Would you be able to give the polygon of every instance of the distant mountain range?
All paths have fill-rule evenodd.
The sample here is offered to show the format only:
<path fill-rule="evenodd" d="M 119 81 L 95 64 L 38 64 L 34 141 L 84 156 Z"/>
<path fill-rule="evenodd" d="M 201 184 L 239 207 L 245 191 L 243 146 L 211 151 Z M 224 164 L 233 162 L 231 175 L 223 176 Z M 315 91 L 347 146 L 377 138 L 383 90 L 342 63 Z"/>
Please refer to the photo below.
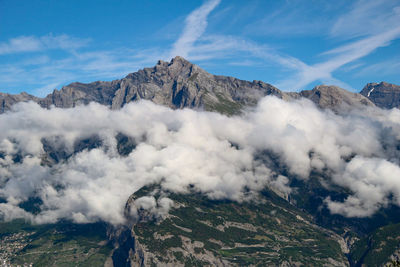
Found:
<path fill-rule="evenodd" d="M 343 107 L 356 107 L 360 105 L 375 105 L 382 108 L 400 107 L 400 86 L 384 82 L 367 84 L 359 93 L 352 93 L 336 86 L 320 85 L 311 90 L 306 90 L 299 92 L 284 92 L 270 84 L 259 81 L 247 81 L 225 76 L 213 75 L 179 56 L 169 62 L 159 61 L 155 67 L 142 69 L 134 73 L 128 74 L 125 78 L 108 82 L 98 81 L 86 84 L 76 82 L 54 91 L 45 97 L 40 98 L 24 93 L 13 95 L 0 93 L 0 113 L 9 110 L 13 104 L 23 101 L 36 101 L 40 106 L 48 108 L 53 105 L 57 107 L 66 108 L 73 107 L 80 104 L 86 104 L 93 101 L 117 109 L 130 102 L 144 99 L 173 108 L 188 108 L 203 109 L 209 111 L 215 111 L 227 114 L 234 114 L 240 111 L 242 107 L 255 105 L 260 98 L 271 95 L 287 100 L 303 97 L 308 98 L 322 108 L 329 108 L 339 112 Z"/>

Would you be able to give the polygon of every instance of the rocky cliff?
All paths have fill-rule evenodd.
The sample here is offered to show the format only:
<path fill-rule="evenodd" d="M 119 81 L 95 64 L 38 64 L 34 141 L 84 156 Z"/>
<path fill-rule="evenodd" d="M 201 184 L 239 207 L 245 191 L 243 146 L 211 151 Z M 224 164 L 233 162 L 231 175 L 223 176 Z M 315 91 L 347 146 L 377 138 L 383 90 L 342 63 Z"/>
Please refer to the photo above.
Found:
<path fill-rule="evenodd" d="M 364 87 L 360 93 L 361 94 L 366 97 L 370 100 L 377 106 L 383 108 L 389 109 L 394 108 L 400 108 L 400 86 L 384 82 L 380 83 L 369 83 Z"/>
<path fill-rule="evenodd" d="M 7 94 L 3 93 L 0 92 L 0 114 L 5 112 L 6 111 L 11 109 L 12 105 L 19 102 L 34 101 L 36 102 L 40 100 L 39 99 L 35 97 L 24 92 L 20 94 L 16 95 Z"/>
<path fill-rule="evenodd" d="M 347 91 L 339 87 L 335 86 L 320 85 L 311 90 L 307 90 L 301 91 L 299 95 L 302 97 L 308 98 L 322 108 L 327 108 L 333 110 L 337 112 L 342 111 L 346 111 L 352 108 L 358 108 L 362 106 L 374 106 L 374 103 L 364 96 L 360 94 Z"/>
<path fill-rule="evenodd" d="M 369 84 L 362 90 L 361 94 L 349 92 L 336 86 L 320 85 L 311 90 L 306 90 L 299 92 L 283 92 L 270 84 L 259 81 L 244 81 L 232 77 L 212 75 L 198 66 L 193 64 L 181 57 L 176 57 L 169 62 L 160 61 L 153 67 L 143 69 L 128 75 L 122 79 L 108 82 L 100 81 L 85 84 L 76 82 L 63 87 L 59 90 L 55 90 L 44 98 L 40 98 L 24 93 L 18 95 L 0 94 L 0 113 L 9 110 L 13 104 L 23 101 L 34 101 L 47 108 L 53 105 L 57 107 L 66 108 L 91 102 L 96 102 L 117 109 L 130 102 L 144 99 L 173 108 L 192 108 L 218 112 L 230 115 L 238 113 L 245 106 L 254 106 L 261 97 L 272 95 L 287 100 L 304 97 L 309 99 L 322 108 L 329 108 L 336 112 L 350 108 L 357 108 L 364 105 L 369 106 L 377 105 L 384 108 L 398 107 L 400 103 L 400 87 L 386 83 L 376 84 Z"/>
<path fill-rule="evenodd" d="M 109 82 L 99 81 L 87 84 L 79 83 L 73 83 L 53 92 L 44 98 L 40 99 L 25 93 L 16 96 L 8 95 L 0 95 L 2 106 L 1 113 L 7 110 L 16 102 L 32 100 L 47 108 L 52 105 L 64 108 L 73 107 L 80 104 L 86 104 L 93 101 L 117 109 L 130 102 L 144 99 L 173 108 L 197 108 L 217 111 L 228 114 L 233 114 L 239 111 L 242 106 L 253 105 L 262 97 L 268 95 L 274 95 L 281 98 L 286 95 L 270 84 L 259 81 L 249 82 L 230 77 L 212 75 L 199 67 L 180 57 L 176 57 L 169 62 L 159 61 L 153 68 L 145 68 L 129 75 L 122 79 Z"/>

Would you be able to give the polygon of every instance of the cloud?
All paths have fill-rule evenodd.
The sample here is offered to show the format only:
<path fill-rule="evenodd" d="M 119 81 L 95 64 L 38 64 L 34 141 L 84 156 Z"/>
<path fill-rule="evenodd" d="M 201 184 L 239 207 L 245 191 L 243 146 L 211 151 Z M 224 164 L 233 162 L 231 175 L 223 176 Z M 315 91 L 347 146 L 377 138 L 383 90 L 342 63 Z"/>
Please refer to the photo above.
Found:
<path fill-rule="evenodd" d="M 397 1 L 373 1 L 361 0 L 354 3 L 350 11 L 339 17 L 332 27 L 330 33 L 331 37 L 349 39 L 358 37 L 362 38 L 322 53 L 323 56 L 328 56 L 327 60 L 311 65 L 303 64 L 301 69 L 294 75 L 277 83 L 278 87 L 288 90 L 298 90 L 315 81 L 319 81 L 330 84 L 335 84 L 351 90 L 351 86 L 333 77 L 333 73 L 347 64 L 364 57 L 370 54 L 377 49 L 389 45 L 391 41 L 399 38 L 400 34 L 400 6 Z"/>
<path fill-rule="evenodd" d="M 85 82 L 94 79 L 115 79 L 132 72 L 147 64 L 152 64 L 160 59 L 166 59 L 175 55 L 187 56 L 194 44 L 204 32 L 207 26 L 207 16 L 219 4 L 220 0 L 211 0 L 206 2 L 187 16 L 185 21 L 186 23 L 182 33 L 178 40 L 174 43 L 172 51 L 157 46 L 143 49 L 133 49 L 121 47 L 115 49 L 84 52 L 78 50 L 89 43 L 90 39 L 81 39 L 64 34 L 60 35 L 48 35 L 40 37 L 32 36 L 22 36 L 11 39 L 7 42 L 0 43 L 0 55 L 27 52 L 47 52 L 51 50 L 62 50 L 69 53 L 53 57 L 49 55 L 40 57 L 37 61 L 29 60 L 24 60 L 10 64 L 0 64 L 0 79 L 9 87 L 4 89 L 9 90 L 14 87 L 29 84 L 29 88 L 23 90 L 30 90 L 38 96 L 44 96 L 52 91 L 55 87 L 59 87 L 67 83 L 79 80 Z"/>
<path fill-rule="evenodd" d="M 392 57 L 391 59 L 376 63 L 372 64 L 364 65 L 360 65 L 360 69 L 355 75 L 355 76 L 359 76 L 368 75 L 371 73 L 380 73 L 389 75 L 391 74 L 395 74 L 400 75 L 400 57 Z"/>
<path fill-rule="evenodd" d="M 398 1 L 392 0 L 375 1 L 369 0 L 360 0 L 354 2 L 350 11 L 340 16 L 336 21 L 332 27 L 330 33 L 331 37 L 348 38 L 353 38 L 371 35 L 375 35 L 386 31 L 391 28 L 396 28 L 400 26 L 400 5 Z"/>
<path fill-rule="evenodd" d="M 178 39 L 173 45 L 173 48 L 170 56 L 171 58 L 177 56 L 187 57 L 193 48 L 193 44 L 200 38 L 205 31 L 207 26 L 207 18 L 209 14 L 220 2 L 220 0 L 208 0 L 201 6 L 193 11 L 186 17 L 185 21 L 185 25 L 182 33 Z"/>
<path fill-rule="evenodd" d="M 334 213 L 342 214 L 346 216 L 357 217 L 361 217 L 370 216 L 383 207 L 385 207 L 390 203 L 400 205 L 400 182 L 398 178 L 400 175 L 400 169 L 398 165 L 381 158 L 366 158 L 358 156 L 349 162 L 343 174 L 334 176 L 335 182 L 340 185 L 350 189 L 355 194 L 346 198 L 344 202 L 338 202 L 327 199 L 328 208 Z"/>
<path fill-rule="evenodd" d="M 244 27 L 246 33 L 258 36 L 262 35 L 272 37 L 287 37 L 291 38 L 301 36 L 310 36 L 323 34 L 332 23 L 332 14 L 343 8 L 343 1 L 336 1 L 334 5 L 328 2 L 313 3 L 308 1 L 304 1 L 290 0 L 292 1 L 272 2 L 267 4 L 270 9 L 261 16 L 255 16 L 257 19 Z M 256 14 L 264 7 L 259 6 L 258 8 L 251 13 Z"/>
<path fill-rule="evenodd" d="M 7 90 L 14 87 L 29 84 L 29 88 L 24 88 L 24 90 L 29 90 L 34 94 L 38 96 L 44 96 L 49 93 L 54 89 L 66 84 L 74 81 L 89 82 L 95 79 L 115 79 L 134 71 L 147 64 L 152 64 L 163 57 L 159 49 L 136 50 L 132 49 L 120 48 L 113 50 L 104 50 L 88 52 L 75 51 L 59 58 L 54 58 L 50 56 L 43 56 L 34 58 L 31 60 L 24 60 L 10 64 L 0 64 L 0 79 L 8 86 Z"/>
<path fill-rule="evenodd" d="M 334 72 L 349 63 L 366 56 L 381 47 L 389 45 L 392 40 L 397 39 L 400 35 L 400 26 L 379 34 L 374 35 L 364 38 L 322 53 L 322 55 L 331 56 L 327 60 L 313 65 L 299 64 L 299 66 L 302 66 L 298 72 L 292 77 L 278 83 L 277 86 L 284 89 L 296 90 L 304 87 L 312 82 L 317 80 L 338 85 L 351 90 L 351 87 L 333 77 L 332 76 Z"/>
<path fill-rule="evenodd" d="M 72 51 L 87 45 L 90 40 L 88 39 L 83 39 L 75 38 L 65 34 L 59 35 L 54 35 L 50 34 L 45 36 L 40 37 L 30 36 L 21 36 L 11 39 L 6 42 L 0 43 L 0 55 L 29 52 L 35 52 L 47 50 L 58 49 Z"/>
<path fill-rule="evenodd" d="M 145 196 L 137 199 L 129 206 L 129 215 L 132 219 L 137 221 L 139 220 L 143 220 L 155 218 L 163 218 L 168 215 L 170 208 L 174 206 L 174 201 L 166 197 L 160 197 L 157 201 L 154 196 Z M 149 218 L 142 218 L 147 217 Z"/>
<path fill-rule="evenodd" d="M 253 109 L 246 112 L 241 116 L 229 117 L 214 113 L 186 110 L 173 110 L 145 101 L 128 104 L 120 110 L 112 110 L 95 103 L 70 109 L 43 109 L 34 103 L 22 103 L 15 105 L 13 111 L 0 115 L 0 158 L 0 196 L 4 203 L 0 204 L 0 216 L 4 219 L 23 217 L 37 223 L 54 222 L 65 217 L 80 223 L 102 220 L 114 224 L 126 223 L 125 204 L 131 195 L 145 185 L 159 184 L 162 192 L 188 193 L 194 190 L 212 199 L 229 199 L 241 202 L 251 199 L 266 186 L 284 196 L 295 192 L 290 187 L 290 181 L 294 179 L 308 180 L 311 170 L 331 173 L 323 178 L 326 184 L 335 184 L 353 193 L 343 202 L 334 202 L 327 198 L 325 202 L 332 212 L 351 217 L 368 216 L 389 203 L 399 205 L 400 191 L 398 180 L 400 152 L 396 148 L 400 142 L 400 111 L 396 109 L 387 111 L 376 108 L 368 108 L 345 115 L 320 110 L 308 100 L 288 102 L 272 97 L 266 97 Z M 162 216 L 173 203 L 167 199 L 161 202 L 147 198 L 135 203 L 138 208 L 150 203 L 149 209 Z M 122 134 L 134 140 L 134 149 L 126 155 L 119 155 L 117 135 Z M 39 199 L 36 204 L 41 212 L 37 213 L 21 209 L 23 202 Z M 287 171 L 284 175 L 272 162 L 276 157 Z"/>
<path fill-rule="evenodd" d="M 199 36 L 197 42 L 190 44 L 191 50 L 190 59 L 197 60 L 203 60 L 231 58 L 247 60 L 252 59 L 263 60 L 267 65 L 273 62 L 293 74 L 288 74 L 285 79 L 276 81 L 276 86 L 284 90 L 296 90 L 303 89 L 311 83 L 317 81 L 328 84 L 335 84 L 347 89 L 354 90 L 350 85 L 334 77 L 334 73 L 348 64 L 366 56 L 370 54 L 380 47 L 389 46 L 390 42 L 400 37 L 399 12 L 400 8 L 395 1 L 387 1 L 383 3 L 375 1 L 357 1 L 348 12 L 336 19 L 335 23 L 331 22 L 335 19 L 328 19 L 329 23 L 320 23 L 322 19 L 326 20 L 326 16 L 318 20 L 298 22 L 298 17 L 305 17 L 302 11 L 311 9 L 303 5 L 301 9 L 294 11 L 288 12 L 290 5 L 285 6 L 263 19 L 262 23 L 265 32 L 272 32 L 277 31 L 281 34 L 303 34 L 309 28 L 313 28 L 313 34 L 318 23 L 318 29 L 323 27 L 327 29 L 331 28 L 331 36 L 337 37 L 340 35 L 347 38 L 362 37 L 362 39 L 353 41 L 322 53 L 326 59 L 314 64 L 308 64 L 299 59 L 281 52 L 264 44 L 259 44 L 241 37 L 234 36 L 218 35 Z M 317 8 L 325 7 L 324 12 L 329 12 L 339 7 L 327 4 Z M 380 9 L 379 19 L 371 15 Z M 252 23 L 247 29 L 257 29 Z M 371 23 L 375 20 L 379 20 L 379 23 Z M 270 22 L 277 21 L 278 26 Z"/>
<path fill-rule="evenodd" d="M 334 15 L 327 18 L 326 14 L 337 14 L 331 11 L 343 10 L 348 3 L 342 2 L 333 4 L 325 3 L 311 7 L 308 3 L 294 2 L 301 6 L 293 12 L 293 2 L 271 6 L 272 13 L 263 18 L 266 22 L 262 26 L 268 34 L 277 31 L 284 34 L 293 30 L 300 34 L 309 27 L 315 29 L 315 24 L 320 25 L 318 29 L 328 33 L 329 37 L 342 40 L 344 44 L 321 53 L 319 62 L 311 64 L 273 47 L 269 44 L 253 41 L 242 34 L 239 36 L 227 35 L 225 31 L 220 34 L 205 34 L 210 13 L 219 5 L 220 1 L 212 0 L 206 2 L 186 16 L 183 29 L 179 37 L 173 44 L 171 49 L 155 45 L 145 48 L 136 48 L 132 49 L 120 47 L 114 49 L 85 51 L 82 48 L 88 45 L 90 40 L 73 37 L 68 35 L 22 36 L 0 43 L 0 55 L 25 52 L 41 52 L 41 55 L 33 59 L 0 64 L 0 79 L 5 90 L 9 91 L 16 88 L 30 91 L 42 97 L 53 89 L 74 81 L 89 82 L 97 79 L 108 80 L 119 78 L 149 64 L 178 55 L 184 56 L 191 60 L 208 63 L 212 60 L 227 61 L 223 64 L 247 65 L 247 67 L 258 66 L 278 68 L 279 77 L 272 81 L 278 88 L 289 91 L 304 89 L 310 84 L 317 81 L 327 84 L 333 84 L 352 90 L 351 86 L 337 78 L 336 72 L 343 70 L 349 64 L 369 55 L 379 48 L 389 45 L 399 37 L 399 7 L 396 1 L 362 1 L 356 2 L 338 17 Z M 230 6 L 218 14 L 214 21 L 224 21 L 233 12 L 240 12 Z M 316 8 L 320 11 L 319 16 L 299 22 L 298 18 L 304 18 L 304 12 L 314 12 Z M 257 12 L 257 2 L 245 6 L 252 12 Z M 62 50 L 63 54 L 55 57 L 48 53 L 54 50 Z M 378 16 L 370 15 L 376 10 L 380 11 Z M 368 71 L 372 68 L 364 68 L 361 73 Z M 323 18 L 325 23 L 319 23 Z"/>

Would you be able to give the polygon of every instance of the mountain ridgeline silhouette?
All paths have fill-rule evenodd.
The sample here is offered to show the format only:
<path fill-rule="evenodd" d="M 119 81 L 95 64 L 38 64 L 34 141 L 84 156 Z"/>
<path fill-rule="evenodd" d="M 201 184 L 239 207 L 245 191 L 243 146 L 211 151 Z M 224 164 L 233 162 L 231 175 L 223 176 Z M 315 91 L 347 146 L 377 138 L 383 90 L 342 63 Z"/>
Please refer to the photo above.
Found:
<path fill-rule="evenodd" d="M 111 81 L 98 81 L 90 83 L 83 83 L 75 82 L 63 87 L 59 90 L 55 90 L 44 98 L 40 98 L 24 93 L 15 95 L 0 93 L 0 113 L 9 110 L 14 103 L 25 101 L 33 101 L 46 108 L 53 106 L 63 108 L 68 108 L 91 102 L 96 102 L 118 110 L 127 103 L 143 99 L 175 109 L 184 108 L 202 109 L 208 111 L 215 111 L 230 115 L 239 113 L 243 107 L 256 105 L 259 99 L 269 94 L 285 100 L 297 99 L 303 97 L 308 98 L 322 108 L 329 108 L 339 113 L 344 108 L 376 105 L 382 108 L 400 107 L 400 86 L 383 82 L 379 84 L 373 83 L 366 85 L 360 94 L 349 92 L 336 86 L 320 85 L 311 90 L 306 90 L 299 92 L 284 92 L 270 84 L 260 81 L 246 81 L 231 77 L 210 74 L 198 66 L 178 56 L 169 62 L 159 61 L 153 68 L 145 68 L 136 72 L 129 74 L 123 79 Z"/>

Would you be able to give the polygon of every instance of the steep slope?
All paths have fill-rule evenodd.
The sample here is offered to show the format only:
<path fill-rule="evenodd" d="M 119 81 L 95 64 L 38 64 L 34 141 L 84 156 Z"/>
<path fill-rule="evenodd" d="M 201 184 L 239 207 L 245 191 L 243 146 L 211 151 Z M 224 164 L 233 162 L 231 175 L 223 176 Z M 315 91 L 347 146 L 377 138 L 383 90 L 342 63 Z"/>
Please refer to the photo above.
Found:
<path fill-rule="evenodd" d="M 300 96 L 304 97 L 309 99 L 315 103 L 320 107 L 326 109 L 330 109 L 337 112 L 343 112 L 347 111 L 352 108 L 358 108 L 362 106 L 374 106 L 374 104 L 367 98 L 360 94 L 356 93 L 352 93 L 343 89 L 339 87 L 335 86 L 319 85 L 321 86 L 317 86 L 311 90 L 305 90 L 300 92 Z"/>
<path fill-rule="evenodd" d="M 369 235 L 357 241 L 354 245 L 353 251 L 350 255 L 351 261 L 359 266 L 399 266 L 394 263 L 400 264 L 400 246 L 399 242 L 400 238 L 400 224 L 391 224 L 386 226 L 385 226 L 378 229 Z"/>
<path fill-rule="evenodd" d="M 361 106 L 374 106 L 373 102 L 381 107 L 390 108 L 400 104 L 400 87 L 386 83 L 376 84 L 369 84 L 362 90 L 361 94 L 349 92 L 336 86 L 320 85 L 311 90 L 305 90 L 299 93 L 293 92 L 283 92 L 271 85 L 260 81 L 251 82 L 237 79 L 232 77 L 213 75 L 179 56 L 168 62 L 160 61 L 153 67 L 140 70 L 134 73 L 128 74 L 125 78 L 109 82 L 99 81 L 85 84 L 77 82 L 65 86 L 59 90 L 55 90 L 44 98 L 38 98 L 25 93 L 18 95 L 0 94 L 0 114 L 10 109 L 12 105 L 18 102 L 32 100 L 47 108 L 53 105 L 57 107 L 66 108 L 91 102 L 96 102 L 117 109 L 130 102 L 143 99 L 175 109 L 180 108 L 192 108 L 218 112 L 230 115 L 239 113 L 244 106 L 254 106 L 260 98 L 269 95 L 273 95 L 286 100 L 298 99 L 302 97 L 310 99 L 320 107 L 326 109 L 331 109 L 337 112 L 345 112 L 352 108 L 357 108 Z"/>
<path fill-rule="evenodd" d="M 319 227 L 310 221 L 313 219 L 270 191 L 265 190 L 257 201 L 239 203 L 230 201 L 214 201 L 196 193 L 179 195 L 171 193 L 168 197 L 174 200 L 175 207 L 170 210 L 168 217 L 161 219 L 151 218 L 146 210 L 140 209 L 141 220 L 135 223 L 129 231 L 133 237 L 123 244 L 128 261 L 146 266 L 247 266 L 293 266 L 301 265 L 324 266 L 347 266 L 347 261 L 338 242 L 342 239 L 332 232 Z M 150 195 L 161 198 L 156 189 L 144 188 L 132 196 L 127 204 L 127 210 L 135 209 L 134 200 Z"/>
<path fill-rule="evenodd" d="M 400 108 L 400 86 L 384 82 L 378 83 L 369 83 L 364 87 L 360 93 L 361 94 L 366 97 L 373 102 L 376 106 L 389 109 L 394 108 Z"/>
<path fill-rule="evenodd" d="M 43 99 L 36 98 L 25 93 L 17 96 L 7 95 L 7 101 L 0 110 L 0 114 L 9 109 L 11 105 L 17 102 L 32 100 L 37 102 L 43 107 L 48 108 L 52 105 L 63 108 L 73 107 L 80 104 L 86 104 L 93 101 L 117 109 L 130 102 L 144 99 L 173 108 L 199 108 L 211 111 L 216 111 L 227 114 L 234 114 L 240 111 L 242 106 L 255 105 L 260 98 L 267 95 L 273 95 L 284 99 L 286 95 L 270 84 L 259 81 L 249 82 L 230 77 L 213 75 L 181 57 L 176 57 L 169 62 L 159 61 L 155 67 L 143 69 L 128 75 L 123 79 L 106 82 L 99 81 L 86 84 L 76 82 L 64 87 L 60 90 L 55 90 Z"/>
<path fill-rule="evenodd" d="M 10 110 L 12 105 L 19 102 L 34 101 L 38 101 L 38 98 L 35 97 L 24 92 L 20 94 L 16 95 L 6 94 L 0 92 L 0 114 L 6 112 L 4 111 Z"/>

